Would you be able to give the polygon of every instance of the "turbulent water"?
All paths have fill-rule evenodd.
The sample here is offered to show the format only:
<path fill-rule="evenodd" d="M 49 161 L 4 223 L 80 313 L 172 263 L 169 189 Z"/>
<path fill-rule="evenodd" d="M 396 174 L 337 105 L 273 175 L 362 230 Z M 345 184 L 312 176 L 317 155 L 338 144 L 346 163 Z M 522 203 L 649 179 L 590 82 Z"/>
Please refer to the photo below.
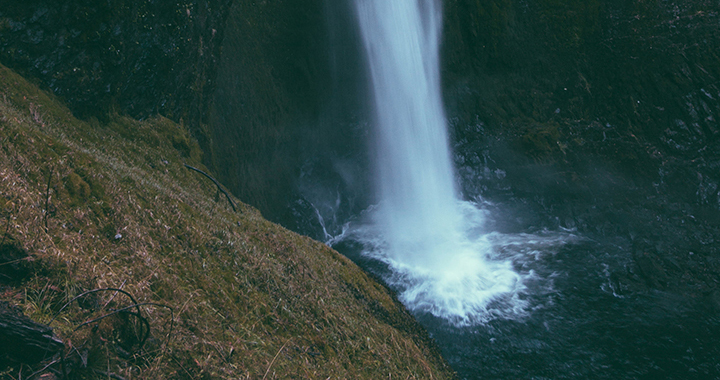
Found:
<path fill-rule="evenodd" d="M 357 0 L 356 8 L 372 83 L 376 126 L 375 159 L 378 206 L 366 212 L 365 219 L 350 225 L 340 239 L 352 239 L 364 243 L 363 254 L 386 263 L 391 271 L 384 279 L 400 290 L 400 298 L 409 309 L 426 311 L 460 325 L 472 324 L 499 315 L 518 315 L 523 313 L 525 303 L 521 297 L 525 280 L 533 276 L 532 271 L 520 272 L 513 269 L 513 255 L 501 248 L 514 238 L 486 232 L 483 227 L 484 213 L 476 204 L 462 201 L 458 198 L 452 166 L 440 89 L 439 44 L 441 29 L 441 8 L 436 0 Z"/>

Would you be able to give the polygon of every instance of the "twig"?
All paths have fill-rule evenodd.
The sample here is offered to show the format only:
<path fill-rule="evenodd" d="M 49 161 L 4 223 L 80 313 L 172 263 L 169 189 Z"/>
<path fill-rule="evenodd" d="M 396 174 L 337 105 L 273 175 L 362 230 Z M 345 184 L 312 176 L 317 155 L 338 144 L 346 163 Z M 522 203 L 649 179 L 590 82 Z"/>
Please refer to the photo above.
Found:
<path fill-rule="evenodd" d="M 119 309 L 115 310 L 100 317 L 92 319 L 82 323 L 76 327 L 73 331 L 74 332 L 87 325 L 98 322 L 106 318 L 119 313 L 126 313 L 135 316 L 142 321 L 143 325 L 145 325 L 145 333 L 139 344 L 139 348 L 142 348 L 149 336 L 150 329 L 150 325 L 146 318 L 145 318 L 139 313 L 127 312 L 127 310 L 137 307 L 139 310 L 139 306 L 149 305 L 160 306 L 156 304 L 150 303 L 145 303 L 137 304 L 138 303 Z"/>
<path fill-rule="evenodd" d="M 171 334 L 174 328 L 174 310 L 172 307 L 165 305 L 158 305 L 156 306 L 164 307 L 170 309 L 171 315 L 171 321 L 170 328 L 169 328 L 164 348 L 163 349 L 163 355 L 164 355 L 168 348 Z"/>
<path fill-rule="evenodd" d="M 143 337 L 139 340 L 137 352 L 142 349 L 150 335 L 150 324 L 148 320 L 142 316 L 140 306 L 150 306 L 163 307 L 169 309 L 171 313 L 170 329 L 169 328 L 163 352 L 168 348 L 171 334 L 174 328 L 174 309 L 169 306 L 152 302 L 138 303 L 132 295 L 126 291 L 116 288 L 103 288 L 87 291 L 82 293 L 73 298 L 63 305 L 57 313 L 53 317 L 48 324 L 52 323 L 70 304 L 79 299 L 90 294 L 103 291 L 114 291 L 113 298 L 119 293 L 126 295 L 131 300 L 132 305 L 119 309 L 113 311 L 99 317 L 84 322 L 77 326 L 73 331 L 74 332 L 85 326 L 98 322 L 110 316 L 120 313 L 124 313 L 132 315 L 138 318 L 143 324 L 145 329 Z M 66 373 L 65 354 L 63 353 L 60 359 L 63 378 L 66 378 Z M 108 372 L 97 372 L 97 373 L 117 379 L 126 380 L 118 375 Z M 111 302 L 109 301 L 102 307 L 104 308 Z M 134 308 L 136 312 L 127 311 Z"/>
<path fill-rule="evenodd" d="M 109 300 L 105 303 L 101 309 L 103 309 L 105 308 L 112 302 L 119 292 L 117 291 L 116 291 Z M 120 285 L 119 289 L 122 289 L 126 283 L 127 281 L 128 280 L 124 280 L 122 284 Z"/>
<path fill-rule="evenodd" d="M 126 312 L 127 309 L 136 308 L 137 312 L 131 313 L 127 313 L 135 316 L 142 321 L 146 328 L 144 336 L 139 345 L 139 348 L 143 348 L 142 347 L 149 336 L 150 328 L 150 324 L 141 314 L 140 306 L 131 294 L 121 289 L 111 288 L 102 288 L 100 289 L 96 289 L 84 292 L 72 299 L 62 306 L 59 311 L 55 314 L 48 324 L 49 325 L 58 317 L 63 310 L 73 302 L 89 294 L 102 291 L 113 291 L 117 293 L 119 292 L 124 294 L 129 297 L 133 304 L 131 306 L 114 311 L 99 318 L 84 323 L 75 328 L 75 331 L 88 324 L 93 323 L 120 312 Z"/>
<path fill-rule="evenodd" d="M 221 186 L 217 180 L 216 180 L 208 174 L 201 170 L 191 166 L 184 164 L 184 166 L 191 170 L 195 171 L 203 175 L 209 179 L 217 186 L 218 190 L 222 192 L 225 195 L 233 210 L 234 212 L 238 211 L 236 209 L 235 203 L 232 200 L 229 195 Z"/>
<path fill-rule="evenodd" d="M 192 379 L 194 377 L 182 364 L 175 356 L 176 355 L 171 355 L 171 357 L 180 367 L 182 369 L 187 373 L 188 377 Z"/>
<path fill-rule="evenodd" d="M 166 346 L 168 346 L 170 334 L 174 327 L 174 309 L 167 305 L 149 302 L 144 303 L 135 304 L 119 309 L 113 311 L 97 318 L 84 322 L 76 327 L 74 332 L 87 325 L 98 322 L 101 320 L 118 313 L 127 313 L 135 316 L 142 321 L 146 328 L 145 333 L 139 344 L 139 349 L 142 348 L 149 337 L 150 329 L 150 325 L 146 318 L 143 317 L 138 313 L 127 312 L 127 310 L 137 307 L 139 309 L 140 306 L 150 306 L 163 307 L 169 309 L 171 312 L 171 323 L 166 342 Z"/>
<path fill-rule="evenodd" d="M 48 231 L 48 226 L 47 221 L 49 212 L 49 207 L 50 189 L 52 177 L 54 169 L 51 165 L 49 172 L 47 185 L 46 192 L 46 199 L 44 219 L 44 223 L 46 232 Z"/>
<path fill-rule="evenodd" d="M 272 366 L 282 350 L 284 349 L 287 344 L 291 339 L 292 338 L 289 338 L 278 351 L 273 359 L 269 365 L 262 379 L 264 380 L 268 374 Z"/>
<path fill-rule="evenodd" d="M 21 261 L 26 260 L 28 261 L 32 259 L 30 256 L 28 256 L 22 258 L 6 262 L 0 263 L 0 266 L 8 265 L 16 263 Z"/>
<path fill-rule="evenodd" d="M 34 372 L 26 378 L 31 379 L 33 379 L 35 375 L 39 374 L 43 372 L 53 365 L 58 363 L 59 361 L 59 359 L 57 359 L 52 361 L 46 365 L 41 369 Z"/>
<path fill-rule="evenodd" d="M 213 344 L 207 341 L 204 341 L 205 344 L 210 346 L 215 349 L 218 354 L 219 354 L 221 358 L 224 362 L 229 363 L 228 357 L 227 359 L 225 355 L 218 347 L 217 347 Z"/>

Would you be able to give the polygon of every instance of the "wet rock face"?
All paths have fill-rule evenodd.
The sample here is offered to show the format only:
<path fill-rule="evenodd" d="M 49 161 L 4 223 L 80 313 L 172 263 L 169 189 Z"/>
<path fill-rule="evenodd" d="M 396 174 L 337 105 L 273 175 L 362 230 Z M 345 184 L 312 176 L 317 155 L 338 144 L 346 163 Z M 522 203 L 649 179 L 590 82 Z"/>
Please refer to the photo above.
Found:
<path fill-rule="evenodd" d="M 712 88 L 720 72 L 717 64 L 719 36 L 717 2 L 696 0 L 679 3 L 659 2 L 575 2 L 563 0 L 529 2 L 496 0 L 485 2 L 449 0 L 445 2 L 446 17 L 443 51 L 448 103 L 454 114 L 471 119 L 478 110 L 482 119 L 491 126 L 521 118 L 542 122 L 557 118 L 584 119 L 603 118 L 615 125 L 633 124 L 643 134 L 658 136 L 657 122 L 667 123 L 676 120 L 695 119 L 705 133 L 717 134 L 716 117 L 708 118 L 712 105 L 703 106 L 700 102 L 717 97 Z"/>
<path fill-rule="evenodd" d="M 717 119 L 720 112 L 720 65 L 720 12 L 715 1 L 657 2 L 588 2 L 582 5 L 567 1 L 512 2 L 494 1 L 478 5 L 462 0 L 446 1 L 446 97 L 453 120 L 459 172 L 463 179 L 465 194 L 483 194 L 500 199 L 520 202 L 549 218 L 533 222 L 551 228 L 569 228 L 604 239 L 624 237 L 632 264 L 625 273 L 615 274 L 619 282 L 632 283 L 632 287 L 679 291 L 715 300 L 720 270 L 711 258 L 719 254 L 716 240 L 720 233 L 720 136 Z M 487 17 L 494 12 L 503 14 L 494 34 L 482 33 L 482 28 L 460 20 L 469 17 Z M 495 178 L 499 169 L 504 178 Z"/>
<path fill-rule="evenodd" d="M 365 139 L 357 130 L 357 113 L 366 100 L 360 91 L 364 59 L 360 54 L 359 44 L 353 30 L 355 22 L 350 1 L 304 0 L 277 0 L 263 2 L 237 1 L 233 3 L 227 23 L 217 74 L 217 84 L 208 118 L 211 133 L 213 137 L 212 160 L 221 181 L 230 187 L 236 195 L 260 209 L 265 217 L 288 226 L 294 225 L 296 217 L 289 211 L 300 197 L 302 183 L 310 172 L 323 174 L 314 176 L 315 183 L 328 180 L 334 194 L 340 185 L 342 192 L 357 192 L 357 185 L 351 189 L 348 181 L 337 178 L 346 174 L 345 167 L 359 165 L 355 157 L 364 155 Z"/>
<path fill-rule="evenodd" d="M 158 113 L 162 113 L 176 120 L 183 118 L 188 123 L 199 122 L 213 88 L 214 73 L 225 20 L 230 0 L 201 0 L 184 2 L 119 0 L 115 1 L 73 1 L 38 0 L 27 2 L 9 2 L 0 9 L 0 62 L 36 79 L 68 103 L 76 114 L 83 117 L 103 115 L 111 109 L 139 118 Z"/>

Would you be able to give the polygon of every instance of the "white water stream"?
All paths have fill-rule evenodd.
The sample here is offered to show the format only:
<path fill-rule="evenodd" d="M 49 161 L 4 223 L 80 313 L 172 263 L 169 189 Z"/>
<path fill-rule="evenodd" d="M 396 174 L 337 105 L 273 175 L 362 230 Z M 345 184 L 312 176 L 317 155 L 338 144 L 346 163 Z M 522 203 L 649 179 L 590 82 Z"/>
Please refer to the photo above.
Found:
<path fill-rule="evenodd" d="M 410 309 L 427 311 L 456 323 L 464 324 L 486 319 L 488 314 L 515 312 L 524 307 L 517 296 L 523 289 L 522 277 L 514 271 L 509 258 L 498 256 L 492 236 L 482 230 L 484 213 L 472 203 L 460 201 L 456 189 L 440 88 L 439 49 L 442 16 L 439 2 L 434 0 L 356 0 L 356 8 L 372 81 L 376 130 L 376 162 L 378 206 L 370 211 L 371 223 L 351 228 L 352 237 L 366 244 L 365 254 L 386 262 L 395 274 L 387 281 L 401 289 L 400 298 Z"/>

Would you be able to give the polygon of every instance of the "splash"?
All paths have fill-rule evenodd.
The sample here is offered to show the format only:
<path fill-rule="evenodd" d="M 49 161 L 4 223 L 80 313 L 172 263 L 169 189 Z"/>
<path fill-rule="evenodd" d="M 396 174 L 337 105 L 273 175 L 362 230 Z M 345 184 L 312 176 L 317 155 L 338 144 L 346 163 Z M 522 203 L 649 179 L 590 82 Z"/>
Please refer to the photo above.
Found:
<path fill-rule="evenodd" d="M 370 223 L 355 224 L 347 235 L 364 243 L 366 248 L 364 254 L 387 263 L 393 274 L 385 279 L 401 289 L 400 298 L 409 309 L 426 311 L 457 323 L 472 323 L 494 312 L 519 313 L 524 306 L 518 296 L 523 290 L 523 277 L 514 271 L 511 260 L 500 257 L 489 235 L 483 233 L 483 212 L 473 204 L 458 200 L 440 88 L 439 45 L 441 30 L 441 10 L 438 0 L 356 0 L 356 8 L 372 82 L 376 130 L 376 187 L 380 204 L 369 213 Z"/>

